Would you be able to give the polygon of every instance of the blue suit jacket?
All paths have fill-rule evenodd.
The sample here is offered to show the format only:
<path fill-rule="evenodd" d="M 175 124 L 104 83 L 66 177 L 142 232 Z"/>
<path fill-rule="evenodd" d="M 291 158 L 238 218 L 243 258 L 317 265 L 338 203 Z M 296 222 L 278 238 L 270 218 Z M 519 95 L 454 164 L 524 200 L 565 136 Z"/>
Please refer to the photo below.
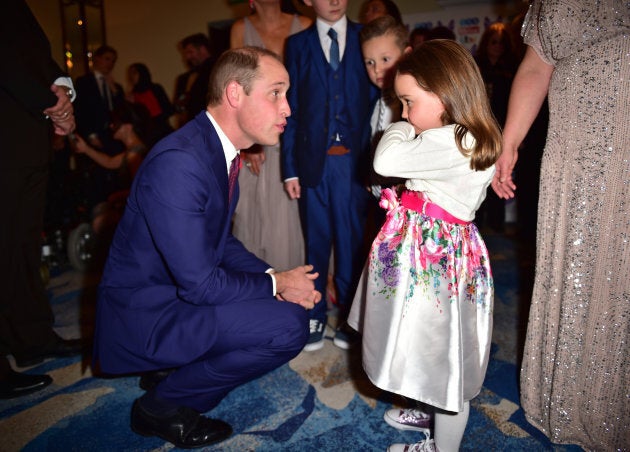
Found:
<path fill-rule="evenodd" d="M 123 217 L 117 229 L 99 289 L 95 345 L 95 358 L 106 373 L 123 373 L 178 366 L 198 360 L 216 339 L 214 306 L 241 300 L 272 298 L 272 280 L 265 272 L 270 266 L 249 252 L 230 232 L 230 221 L 238 199 L 238 186 L 230 206 L 228 203 L 228 180 L 226 163 L 219 137 L 204 111 L 183 127 L 158 143 L 147 156 L 134 180 Z"/>
<path fill-rule="evenodd" d="M 322 176 L 327 149 L 334 143 L 328 129 L 329 119 L 329 93 L 327 72 L 329 65 L 322 50 L 317 31 L 317 26 L 314 24 L 307 29 L 288 37 L 285 54 L 285 60 L 291 83 L 288 98 L 292 112 L 282 138 L 282 169 L 284 178 L 299 177 L 302 185 L 313 187 L 318 185 Z M 370 82 L 366 72 L 359 41 L 359 32 L 362 25 L 347 21 L 346 44 L 341 64 L 345 72 L 345 82 L 344 91 L 347 104 L 344 109 L 348 113 L 344 119 L 349 131 L 345 143 L 351 150 L 355 165 L 360 158 L 368 158 L 371 107 L 379 92 Z"/>

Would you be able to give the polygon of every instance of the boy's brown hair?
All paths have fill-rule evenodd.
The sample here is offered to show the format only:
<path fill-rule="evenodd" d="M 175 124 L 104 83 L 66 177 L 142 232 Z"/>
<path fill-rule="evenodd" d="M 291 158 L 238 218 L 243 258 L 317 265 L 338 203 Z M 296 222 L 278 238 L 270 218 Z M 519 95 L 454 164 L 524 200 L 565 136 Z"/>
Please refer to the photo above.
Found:
<path fill-rule="evenodd" d="M 406 27 L 402 24 L 398 22 L 391 16 L 386 15 L 377 18 L 368 23 L 361 29 L 359 37 L 361 45 L 371 39 L 387 35 L 393 35 L 399 48 L 403 51 L 408 45 L 408 39 L 409 35 Z"/>

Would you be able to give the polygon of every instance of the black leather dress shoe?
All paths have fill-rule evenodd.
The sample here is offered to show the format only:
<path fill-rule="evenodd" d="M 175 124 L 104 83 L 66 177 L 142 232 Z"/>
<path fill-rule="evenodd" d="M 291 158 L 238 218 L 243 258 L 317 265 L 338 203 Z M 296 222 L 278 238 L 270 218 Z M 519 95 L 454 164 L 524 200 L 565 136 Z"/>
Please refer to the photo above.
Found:
<path fill-rule="evenodd" d="M 133 405 L 131 413 L 131 429 L 136 433 L 143 436 L 157 436 L 173 444 L 177 447 L 189 449 L 201 447 L 220 442 L 228 438 L 233 433 L 230 425 L 220 420 L 210 419 L 187 407 L 179 407 L 176 413 L 170 416 L 156 416 L 146 411 L 136 399 Z"/>
<path fill-rule="evenodd" d="M 66 357 L 80 354 L 83 350 L 85 345 L 82 339 L 65 340 L 56 335 L 56 339 L 43 347 L 33 350 L 25 354 L 18 356 L 14 355 L 15 360 L 17 367 L 29 367 L 40 363 L 49 358 Z"/>
<path fill-rule="evenodd" d="M 163 369 L 154 371 L 146 372 L 140 377 L 139 383 L 139 387 L 144 390 L 148 391 L 154 388 L 162 381 L 177 369 Z"/>
<path fill-rule="evenodd" d="M 11 370 L 9 370 L 8 374 L 0 380 L 0 399 L 8 399 L 30 394 L 43 389 L 52 383 L 52 378 L 47 375 L 30 375 L 21 373 Z"/>

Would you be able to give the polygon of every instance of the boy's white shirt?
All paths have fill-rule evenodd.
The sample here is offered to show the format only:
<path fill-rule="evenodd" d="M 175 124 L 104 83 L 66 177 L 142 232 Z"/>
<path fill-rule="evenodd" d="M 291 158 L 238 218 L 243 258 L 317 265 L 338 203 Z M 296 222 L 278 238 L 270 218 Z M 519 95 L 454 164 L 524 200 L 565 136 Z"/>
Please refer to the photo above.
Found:
<path fill-rule="evenodd" d="M 331 26 L 319 18 L 316 19 L 316 25 L 321 46 L 327 61 L 330 62 L 330 51 L 331 39 L 328 35 L 329 28 L 333 28 L 337 33 L 337 38 L 339 49 L 339 53 L 340 61 L 343 60 L 345 50 L 347 25 L 347 18 L 344 14 L 342 18 Z"/>

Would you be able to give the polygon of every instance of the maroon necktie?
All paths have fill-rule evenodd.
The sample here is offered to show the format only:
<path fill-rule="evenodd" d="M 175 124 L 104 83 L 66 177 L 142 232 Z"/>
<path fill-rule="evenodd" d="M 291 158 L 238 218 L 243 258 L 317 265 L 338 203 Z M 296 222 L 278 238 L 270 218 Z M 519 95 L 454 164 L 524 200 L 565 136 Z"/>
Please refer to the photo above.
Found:
<path fill-rule="evenodd" d="M 238 177 L 240 166 L 240 154 L 237 153 L 233 160 L 232 160 L 229 172 L 228 180 L 229 194 L 229 199 L 228 197 L 229 204 L 231 204 L 234 188 L 236 184 Z"/>

